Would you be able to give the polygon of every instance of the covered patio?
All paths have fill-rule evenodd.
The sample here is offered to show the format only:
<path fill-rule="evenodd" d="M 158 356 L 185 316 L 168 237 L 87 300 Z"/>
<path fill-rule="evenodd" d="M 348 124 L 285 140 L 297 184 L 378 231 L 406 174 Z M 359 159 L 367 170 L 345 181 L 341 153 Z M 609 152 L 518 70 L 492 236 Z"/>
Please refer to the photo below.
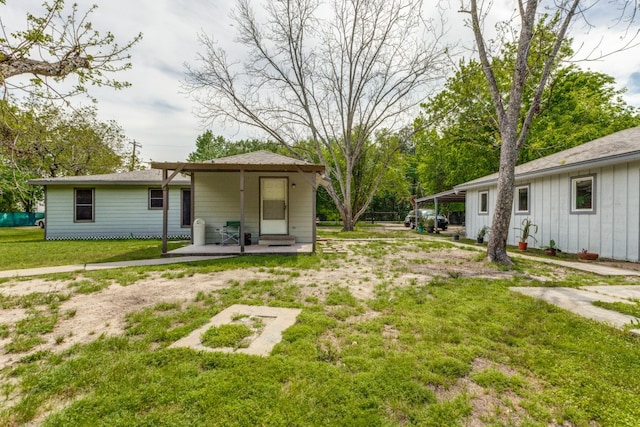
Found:
<path fill-rule="evenodd" d="M 315 225 L 316 211 L 315 205 L 317 188 L 323 183 L 324 166 L 265 151 L 258 151 L 198 163 L 166 162 L 152 162 L 151 167 L 162 171 L 163 208 L 163 235 L 162 252 L 165 256 L 188 255 L 224 255 L 268 253 L 285 254 L 311 253 L 315 251 L 316 235 Z M 168 190 L 169 183 L 180 174 L 191 175 L 190 202 L 183 199 L 182 203 L 190 203 L 192 245 L 169 252 L 167 246 L 166 220 L 170 204 Z"/>

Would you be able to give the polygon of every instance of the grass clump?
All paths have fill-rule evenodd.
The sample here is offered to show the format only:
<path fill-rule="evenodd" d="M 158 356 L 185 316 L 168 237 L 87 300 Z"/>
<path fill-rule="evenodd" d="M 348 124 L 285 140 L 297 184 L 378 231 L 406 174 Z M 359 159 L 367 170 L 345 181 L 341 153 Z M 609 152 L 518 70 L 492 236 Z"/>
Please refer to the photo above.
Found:
<path fill-rule="evenodd" d="M 633 316 L 640 319 L 640 302 L 636 301 L 631 303 L 616 302 L 612 302 L 594 301 L 592 304 L 595 306 L 614 311 L 631 316 Z"/>
<path fill-rule="evenodd" d="M 252 329 L 245 325 L 241 324 L 226 324 L 224 325 L 216 326 L 212 327 L 205 331 L 201 337 L 202 344 L 208 347 L 215 348 L 231 347 L 235 349 L 239 348 L 248 347 L 249 343 L 245 339 L 253 335 Z"/>

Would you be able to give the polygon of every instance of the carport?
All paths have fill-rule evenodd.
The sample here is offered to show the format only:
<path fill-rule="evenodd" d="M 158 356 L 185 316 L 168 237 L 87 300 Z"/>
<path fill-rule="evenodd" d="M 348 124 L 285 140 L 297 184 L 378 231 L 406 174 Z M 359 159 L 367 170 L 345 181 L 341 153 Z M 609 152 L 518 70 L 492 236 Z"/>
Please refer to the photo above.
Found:
<path fill-rule="evenodd" d="M 466 202 L 466 190 L 452 190 L 454 189 L 435 194 L 422 197 L 415 200 L 416 204 L 416 210 L 419 209 L 419 204 L 433 201 L 435 206 L 435 212 L 436 218 L 439 213 L 439 203 L 444 202 Z"/>

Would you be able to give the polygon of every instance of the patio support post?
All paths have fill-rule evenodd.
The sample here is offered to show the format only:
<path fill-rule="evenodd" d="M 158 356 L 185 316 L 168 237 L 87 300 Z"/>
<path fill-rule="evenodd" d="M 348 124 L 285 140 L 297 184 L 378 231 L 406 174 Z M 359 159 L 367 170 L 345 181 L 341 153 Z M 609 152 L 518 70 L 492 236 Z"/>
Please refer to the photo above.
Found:
<path fill-rule="evenodd" d="M 312 252 L 315 253 L 316 251 L 317 227 L 316 220 L 317 213 L 316 211 L 317 207 L 316 205 L 317 191 L 317 185 L 312 185 L 313 192 L 312 193 L 312 219 L 311 217 L 312 225 Z"/>
<path fill-rule="evenodd" d="M 162 253 L 164 256 L 167 252 L 167 245 L 168 223 L 168 209 L 169 195 L 168 188 L 169 190 L 168 177 L 168 169 L 163 169 L 163 175 L 162 173 L 163 182 L 162 186 L 163 196 L 163 214 L 162 249 Z"/>
<path fill-rule="evenodd" d="M 239 230 L 240 250 L 241 254 L 245 252 L 244 236 L 245 212 L 245 170 L 241 168 L 240 173 L 240 225 Z"/>

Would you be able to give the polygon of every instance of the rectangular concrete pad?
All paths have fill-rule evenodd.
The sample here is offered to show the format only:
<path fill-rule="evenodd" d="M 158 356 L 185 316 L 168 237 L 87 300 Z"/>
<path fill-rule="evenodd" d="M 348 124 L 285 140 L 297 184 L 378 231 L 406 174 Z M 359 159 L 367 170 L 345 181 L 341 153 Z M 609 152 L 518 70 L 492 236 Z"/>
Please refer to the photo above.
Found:
<path fill-rule="evenodd" d="M 229 307 L 216 315 L 206 324 L 200 328 L 194 331 L 187 336 L 173 343 L 170 347 L 186 347 L 198 350 L 239 353 L 263 356 L 268 356 L 275 345 L 282 340 L 282 331 L 293 325 L 302 309 L 281 308 L 277 307 L 255 306 L 237 304 Z M 213 348 L 205 346 L 201 343 L 201 337 L 209 328 L 226 324 L 231 324 L 234 316 L 238 314 L 252 316 L 274 318 L 267 325 L 259 336 L 246 348 L 232 349 L 234 348 Z"/>

